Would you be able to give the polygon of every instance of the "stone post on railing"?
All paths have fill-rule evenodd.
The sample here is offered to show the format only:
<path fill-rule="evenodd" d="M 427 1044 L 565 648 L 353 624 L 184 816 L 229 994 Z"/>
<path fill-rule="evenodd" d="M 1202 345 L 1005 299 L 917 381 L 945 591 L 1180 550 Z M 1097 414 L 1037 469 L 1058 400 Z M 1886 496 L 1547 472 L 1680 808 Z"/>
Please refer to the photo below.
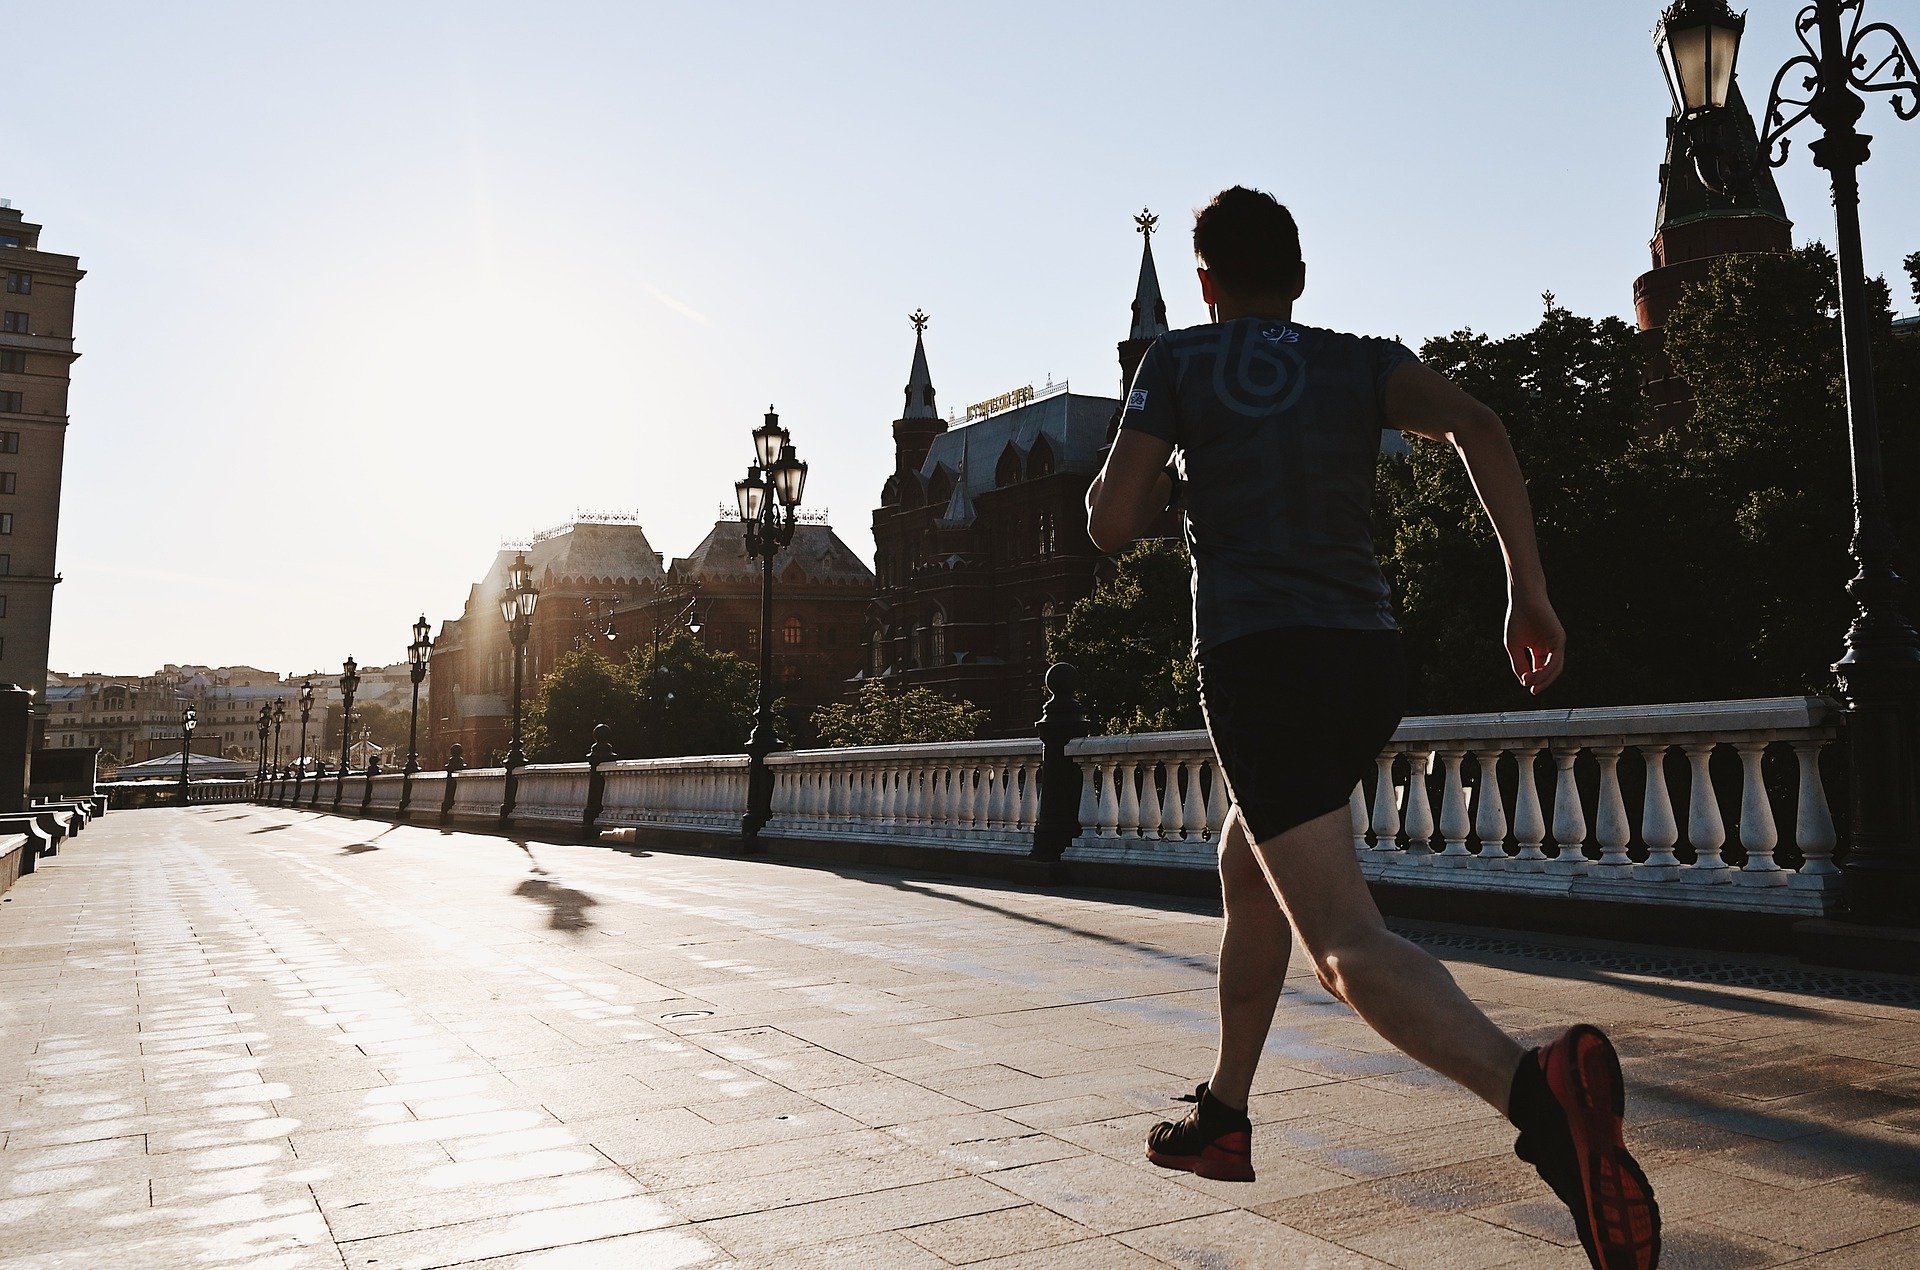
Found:
<path fill-rule="evenodd" d="M 608 724 L 598 724 L 593 729 L 594 742 L 587 755 L 589 772 L 586 797 L 582 820 L 583 832 L 591 838 L 603 806 L 605 781 L 602 765 L 618 757 L 608 740 L 611 730 Z"/>
<path fill-rule="evenodd" d="M 1071 664 L 1055 663 L 1044 677 L 1047 694 L 1036 730 L 1044 748 L 1039 777 L 1039 809 L 1033 832 L 1031 859 L 1048 862 L 1058 861 L 1081 832 L 1079 813 L 1083 777 L 1079 764 L 1067 756 L 1067 744 L 1087 735 L 1088 728 L 1075 693 L 1077 675 Z"/>
<path fill-rule="evenodd" d="M 445 767 L 447 776 L 440 813 L 439 824 L 446 825 L 450 819 L 455 796 L 456 774 L 466 767 L 463 755 L 463 745 L 456 741 L 450 747 Z"/>
<path fill-rule="evenodd" d="M 377 755 L 370 755 L 366 767 L 365 779 L 360 807 L 360 815 L 366 815 L 370 808 L 375 778 L 380 775 L 380 765 Z"/>

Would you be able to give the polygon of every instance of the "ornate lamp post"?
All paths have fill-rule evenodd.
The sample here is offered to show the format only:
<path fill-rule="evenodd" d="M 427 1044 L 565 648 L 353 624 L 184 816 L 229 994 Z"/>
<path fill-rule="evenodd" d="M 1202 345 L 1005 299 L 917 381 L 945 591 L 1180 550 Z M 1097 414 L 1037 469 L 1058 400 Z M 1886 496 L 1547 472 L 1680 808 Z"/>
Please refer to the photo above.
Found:
<path fill-rule="evenodd" d="M 280 774 L 281 764 L 281 730 L 285 715 L 285 705 L 284 698 L 277 698 L 272 706 L 273 738 L 273 756 L 272 765 L 275 772 Z"/>
<path fill-rule="evenodd" d="M 341 759 L 336 776 L 336 785 L 332 805 L 337 809 L 343 796 L 344 780 L 349 764 L 353 699 L 359 685 L 359 676 L 356 660 L 350 655 L 343 664 L 343 673 L 339 680 L 343 698 L 342 743 Z"/>
<path fill-rule="evenodd" d="M 183 806 L 190 804 L 190 777 L 189 773 L 191 739 L 197 727 L 197 715 L 195 709 L 190 706 L 184 710 L 181 721 L 181 747 L 182 769 L 180 779 L 180 788 L 181 802 Z"/>
<path fill-rule="evenodd" d="M 683 627 L 697 637 L 703 627 L 698 608 L 698 583 L 684 589 L 671 591 L 656 600 L 651 610 L 649 701 L 652 705 L 656 726 L 662 725 L 664 717 L 660 689 L 661 671 L 660 646 L 663 630 L 676 626 Z M 671 606 L 671 611 L 663 615 L 661 606 Z"/>
<path fill-rule="evenodd" d="M 504 765 L 510 775 L 528 761 L 523 746 L 522 713 L 522 695 L 524 652 L 530 633 L 530 622 L 537 605 L 538 595 L 525 554 L 521 551 L 509 571 L 508 584 L 500 599 L 502 616 L 507 625 L 513 648 L 513 705 L 511 741 Z"/>
<path fill-rule="evenodd" d="M 267 741 L 272 725 L 272 711 L 270 705 L 263 703 L 260 708 L 258 716 L 258 730 L 259 744 L 256 767 L 256 785 L 264 785 L 268 772 L 267 749 Z"/>
<path fill-rule="evenodd" d="M 1920 70 L 1902 34 L 1884 22 L 1865 22 L 1865 0 L 1816 0 L 1800 11 L 1794 27 L 1804 51 L 1781 67 L 1772 84 L 1758 149 L 1771 167 L 1785 163 L 1789 132 L 1810 116 L 1823 131 L 1809 146 L 1815 164 L 1829 171 L 1836 214 L 1836 252 L 1855 516 L 1850 549 L 1857 569 L 1846 589 L 1858 608 L 1841 658 L 1832 668 L 1849 711 L 1851 837 L 1844 865 L 1848 912 L 1854 920 L 1906 923 L 1920 921 L 1920 684 L 1920 638 L 1902 609 L 1904 585 L 1893 563 L 1898 549 L 1887 512 L 1859 215 L 1858 169 L 1868 159 L 1871 138 L 1854 129 L 1866 106 L 1862 93 L 1890 93 L 1894 113 L 1904 121 L 1920 116 Z M 1693 120 L 1687 139 L 1720 121 L 1745 19 L 1733 15 L 1724 0 L 1683 0 L 1669 8 L 1655 34 L 1676 102 Z M 1696 165 L 1709 188 L 1728 193 L 1748 177 L 1730 157 L 1695 150 Z"/>
<path fill-rule="evenodd" d="M 307 765 L 306 739 L 310 716 L 314 700 L 314 690 L 311 681 L 304 681 L 298 695 L 300 716 L 299 755 L 296 765 L 296 779 L 292 805 L 297 808 Z"/>
<path fill-rule="evenodd" d="M 746 748 L 750 760 L 747 810 L 742 819 L 742 848 L 750 852 L 758 848 L 758 834 L 771 816 L 772 778 L 765 761 L 768 753 L 779 747 L 772 710 L 772 589 L 774 560 L 779 551 L 791 543 L 807 474 L 807 464 L 798 459 L 788 431 L 779 425 L 777 414 L 770 408 L 761 427 L 754 429 L 755 460 L 744 479 L 736 482 L 736 496 L 748 554 L 762 562 L 762 583 L 757 706 Z"/>
<path fill-rule="evenodd" d="M 420 686 L 427 674 L 433 642 L 430 636 L 430 626 L 423 613 L 412 628 L 414 638 L 408 649 L 412 689 L 411 698 L 408 752 L 403 769 L 403 777 L 409 779 L 420 770 L 417 754 L 417 720 Z M 404 791 L 402 799 L 404 807 L 405 797 Z"/>

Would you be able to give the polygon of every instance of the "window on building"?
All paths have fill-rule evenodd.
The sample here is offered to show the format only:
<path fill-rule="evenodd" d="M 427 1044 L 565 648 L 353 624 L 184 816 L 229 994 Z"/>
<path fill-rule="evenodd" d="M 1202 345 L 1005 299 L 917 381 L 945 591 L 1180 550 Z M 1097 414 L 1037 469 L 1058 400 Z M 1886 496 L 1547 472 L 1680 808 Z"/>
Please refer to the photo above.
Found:
<path fill-rule="evenodd" d="M 14 454 L 19 452 L 20 434 L 16 431 L 0 431 L 0 453 Z"/>
<path fill-rule="evenodd" d="M 11 573 L 9 553 L 0 553 L 0 576 L 9 576 Z"/>
<path fill-rule="evenodd" d="M 872 634 L 871 657 L 871 671 L 877 675 L 884 671 L 886 664 L 885 656 L 886 644 L 884 633 L 876 629 Z"/>
<path fill-rule="evenodd" d="M 801 621 L 796 617 L 789 617 L 783 627 L 783 638 L 785 645 L 797 645 L 802 642 L 803 628 Z"/>
<path fill-rule="evenodd" d="M 24 394 L 18 391 L 0 391 L 0 412 L 22 413 L 24 409 Z"/>
<path fill-rule="evenodd" d="M 27 362 L 25 353 L 17 350 L 0 351 L 0 373 L 12 373 L 23 374 L 27 372 Z"/>
<path fill-rule="evenodd" d="M 946 620 L 943 613 L 936 611 L 931 618 L 932 665 L 944 665 L 947 660 Z"/>
<path fill-rule="evenodd" d="M 10 471 L 0 471 L 0 494 L 10 495 L 16 493 L 17 473 Z"/>
<path fill-rule="evenodd" d="M 8 294 L 30 294 L 32 290 L 32 275 L 29 273 L 8 271 L 5 278 L 5 289 Z"/>
<path fill-rule="evenodd" d="M 5 618 L 7 609 L 7 596 L 0 593 L 0 618 Z M 70 703 L 68 708 L 70 712 L 74 709 L 74 705 Z"/>
<path fill-rule="evenodd" d="M 10 513 L 0 513 L 0 535 L 11 535 L 13 532 L 13 526 L 14 514 Z"/>
<path fill-rule="evenodd" d="M 0 312 L 0 331 L 11 333 L 26 334 L 31 333 L 29 315 L 23 312 L 6 310 Z"/>
<path fill-rule="evenodd" d="M 22 240 L 18 235 L 4 234 L 0 234 L 0 248 L 18 248 L 22 246 Z"/>

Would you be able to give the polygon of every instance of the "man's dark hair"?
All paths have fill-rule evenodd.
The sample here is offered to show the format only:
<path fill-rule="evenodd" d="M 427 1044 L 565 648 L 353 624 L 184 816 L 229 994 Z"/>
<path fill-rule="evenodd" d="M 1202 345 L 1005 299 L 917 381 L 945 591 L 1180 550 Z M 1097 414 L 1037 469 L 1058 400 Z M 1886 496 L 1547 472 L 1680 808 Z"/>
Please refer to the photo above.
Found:
<path fill-rule="evenodd" d="M 1294 285 L 1302 260 L 1297 224 L 1289 210 L 1269 194 L 1237 185 L 1223 191 L 1195 214 L 1194 251 L 1219 286 L 1238 293 L 1284 291 Z"/>

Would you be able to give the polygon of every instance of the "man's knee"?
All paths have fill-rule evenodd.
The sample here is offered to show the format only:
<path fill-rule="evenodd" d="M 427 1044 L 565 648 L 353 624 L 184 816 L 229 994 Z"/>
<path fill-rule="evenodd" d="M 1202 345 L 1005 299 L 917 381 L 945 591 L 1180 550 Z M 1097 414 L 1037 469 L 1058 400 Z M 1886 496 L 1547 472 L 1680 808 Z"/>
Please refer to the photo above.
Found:
<path fill-rule="evenodd" d="M 1309 951 L 1319 982 L 1328 993 L 1338 999 L 1351 1003 L 1355 988 L 1364 987 L 1373 969 L 1380 962 L 1378 942 L 1364 933 L 1353 937 L 1330 942 Z"/>

